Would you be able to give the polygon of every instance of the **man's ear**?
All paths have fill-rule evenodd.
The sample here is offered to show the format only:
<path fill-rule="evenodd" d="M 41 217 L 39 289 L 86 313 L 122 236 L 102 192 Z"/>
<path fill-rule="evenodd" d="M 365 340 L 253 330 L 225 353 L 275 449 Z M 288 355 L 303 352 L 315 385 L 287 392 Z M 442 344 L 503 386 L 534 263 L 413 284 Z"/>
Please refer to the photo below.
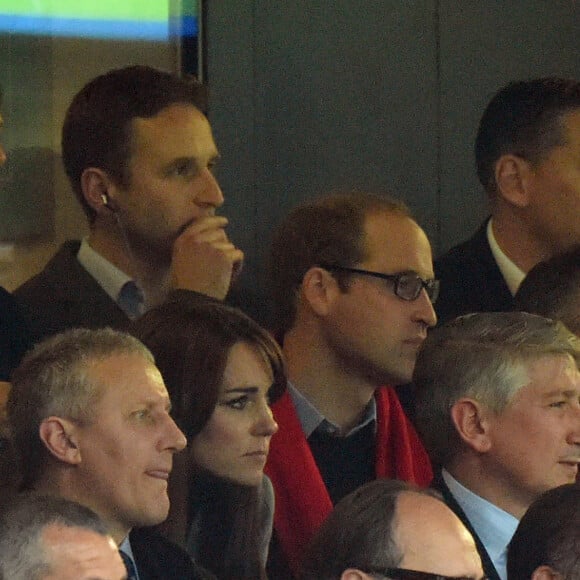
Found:
<path fill-rule="evenodd" d="M 466 445 L 479 453 L 486 453 L 491 447 L 491 440 L 489 436 L 488 411 L 478 402 L 468 398 L 464 398 L 457 401 L 451 408 L 451 417 L 457 432 Z"/>
<path fill-rule="evenodd" d="M 84 170 L 81 176 L 81 183 L 83 195 L 86 201 L 97 214 L 101 214 L 105 211 L 110 213 L 113 208 L 111 198 L 112 198 L 111 191 L 116 188 L 106 172 L 99 168 L 89 167 Z"/>
<path fill-rule="evenodd" d="M 324 269 L 313 265 L 305 274 L 302 283 L 302 293 L 305 300 L 316 314 L 320 316 L 325 316 L 330 312 L 335 296 L 341 291 L 336 280 L 331 273 Z"/>
<path fill-rule="evenodd" d="M 542 565 L 533 572 L 530 580 L 563 580 L 564 576 L 557 572 L 553 570 L 550 566 Z"/>
<path fill-rule="evenodd" d="M 39 434 L 40 438 L 50 453 L 57 459 L 65 463 L 74 464 L 79 464 L 81 461 L 81 453 L 76 432 L 76 426 L 70 421 L 56 416 L 52 416 L 43 420 L 39 428 Z"/>
<path fill-rule="evenodd" d="M 357 569 L 349 568 L 342 573 L 340 580 L 371 580 L 372 577 L 365 573 Z"/>
<path fill-rule="evenodd" d="M 533 168 L 529 162 L 521 157 L 511 154 L 504 154 L 496 161 L 494 169 L 495 173 L 495 179 L 497 186 L 497 194 L 509 203 L 517 207 L 522 208 L 526 207 L 530 201 L 529 191 L 530 179 L 533 173 Z"/>

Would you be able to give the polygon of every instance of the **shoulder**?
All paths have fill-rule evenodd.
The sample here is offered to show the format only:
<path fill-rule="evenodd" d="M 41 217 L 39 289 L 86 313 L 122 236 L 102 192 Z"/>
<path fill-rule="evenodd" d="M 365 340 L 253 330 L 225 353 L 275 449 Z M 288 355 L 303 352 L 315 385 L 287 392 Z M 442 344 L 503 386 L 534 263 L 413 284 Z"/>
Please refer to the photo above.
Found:
<path fill-rule="evenodd" d="M 453 247 L 434 261 L 436 277 L 443 278 L 457 273 L 461 274 L 465 267 L 474 267 L 480 262 L 487 261 L 491 253 L 487 239 L 486 231 L 487 219 L 470 238 Z"/>
<path fill-rule="evenodd" d="M 185 580 L 213 580 L 214 576 L 197 565 L 183 549 L 152 530 L 144 529 L 136 529 L 131 532 L 130 539 L 136 563 L 141 580 L 155 579 L 159 580 L 179 578 Z"/>
<path fill-rule="evenodd" d="M 14 293 L 18 300 L 25 302 L 30 299 L 35 299 L 45 293 L 49 287 L 64 290 L 70 287 L 70 283 L 75 283 L 76 279 L 84 273 L 89 276 L 76 259 L 76 256 L 80 247 L 80 241 L 76 240 L 71 240 L 64 243 L 39 273 L 32 277 L 19 287 Z M 66 285 L 62 285 L 66 280 Z"/>

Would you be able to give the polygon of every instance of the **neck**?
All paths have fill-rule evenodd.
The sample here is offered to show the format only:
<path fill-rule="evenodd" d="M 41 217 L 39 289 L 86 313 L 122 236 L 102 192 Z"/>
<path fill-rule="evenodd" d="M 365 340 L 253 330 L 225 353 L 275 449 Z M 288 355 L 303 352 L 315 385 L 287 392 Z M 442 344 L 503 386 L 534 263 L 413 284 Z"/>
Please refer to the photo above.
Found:
<path fill-rule="evenodd" d="M 59 474 L 47 473 L 43 480 L 36 483 L 34 487 L 35 492 L 42 494 L 61 497 L 87 507 L 93 511 L 103 520 L 118 547 L 129 533 L 131 529 L 117 520 L 114 516 L 103 511 L 94 501 L 92 497 L 86 495 L 85 488 L 76 486 L 70 480 L 67 474 Z"/>
<path fill-rule="evenodd" d="M 343 432 L 347 432 L 359 423 L 361 417 L 379 385 L 373 384 L 363 377 L 355 375 L 340 361 L 336 359 L 336 353 L 322 342 L 315 339 L 316 333 L 311 333 L 306 329 L 293 328 L 284 338 L 284 353 L 287 363 L 289 380 L 316 408 L 326 418 L 338 426 Z"/>
<path fill-rule="evenodd" d="M 162 260 L 155 260 L 152 255 L 142 256 L 140 252 L 130 247 L 127 239 L 117 227 L 105 228 L 96 223 L 91 230 L 88 240 L 91 247 L 103 257 L 116 267 L 138 283 L 145 295 L 147 309 L 154 306 L 164 300 L 169 290 L 169 264 L 164 264 Z"/>
<path fill-rule="evenodd" d="M 501 250 L 507 255 L 510 260 L 526 273 L 538 263 L 550 257 L 551 253 L 549 248 L 532 233 L 524 216 L 519 215 L 518 211 L 511 208 L 503 208 L 494 213 L 492 224 L 494 236 Z"/>
<path fill-rule="evenodd" d="M 528 497 L 520 490 L 514 489 L 507 476 L 501 474 L 479 457 L 474 457 L 467 455 L 460 458 L 452 465 L 447 467 L 447 471 L 462 485 L 474 493 L 518 519 L 522 518 L 532 502 L 534 498 Z"/>

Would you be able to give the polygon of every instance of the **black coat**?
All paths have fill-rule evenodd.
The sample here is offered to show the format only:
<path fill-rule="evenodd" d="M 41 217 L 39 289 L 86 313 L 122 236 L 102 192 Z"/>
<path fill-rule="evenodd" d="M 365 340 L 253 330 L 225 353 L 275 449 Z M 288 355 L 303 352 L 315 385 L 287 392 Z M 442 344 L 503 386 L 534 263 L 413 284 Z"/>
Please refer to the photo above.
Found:
<path fill-rule="evenodd" d="M 482 542 L 472 526 L 471 523 L 451 492 L 444 480 L 440 472 L 438 472 L 435 477 L 432 483 L 432 487 L 441 493 L 446 504 L 459 518 L 474 538 L 477 549 L 481 559 L 485 576 L 490 580 L 501 580 L 499 575 L 491 559 Z"/>
<path fill-rule="evenodd" d="M 513 307 L 513 297 L 494 258 L 489 245 L 486 232 L 487 226 L 487 220 L 479 229 L 472 238 L 454 247 L 435 261 L 435 275 L 441 282 L 440 294 L 435 307 L 440 323 L 471 312 L 482 312 L 511 311 Z"/>
<path fill-rule="evenodd" d="M 130 532 L 130 541 L 133 554 L 140 580 L 215 580 L 214 576 L 197 565 L 183 549 L 153 531 L 145 529 L 137 529 Z"/>

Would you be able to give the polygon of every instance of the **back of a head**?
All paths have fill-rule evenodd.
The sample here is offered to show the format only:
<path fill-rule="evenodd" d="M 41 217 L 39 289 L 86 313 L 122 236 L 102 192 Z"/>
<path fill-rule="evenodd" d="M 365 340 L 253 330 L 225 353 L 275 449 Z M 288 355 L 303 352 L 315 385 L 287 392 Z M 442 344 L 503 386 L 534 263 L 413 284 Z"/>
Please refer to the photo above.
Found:
<path fill-rule="evenodd" d="M 572 79 L 550 77 L 510 83 L 495 94 L 485 110 L 481 119 L 475 143 L 475 154 L 478 178 L 493 200 L 496 190 L 494 170 L 496 161 L 502 156 L 508 154 L 516 155 L 536 164 L 554 147 L 562 144 L 564 137 L 560 120 L 564 114 L 580 108 L 580 82 Z"/>
<path fill-rule="evenodd" d="M 531 580 L 534 571 L 543 565 L 548 567 L 563 580 L 574 580 L 580 577 L 580 485 L 576 483 L 555 488 L 543 494 L 533 503 L 521 520 L 508 548 L 507 568 L 509 580 Z"/>
<path fill-rule="evenodd" d="M 560 320 L 575 334 L 580 335 L 580 245 L 568 251 L 557 255 L 533 267 L 520 286 L 514 298 L 514 309 L 532 313 Z"/>
<path fill-rule="evenodd" d="M 462 398 L 472 398 L 499 415 L 516 393 L 529 382 L 526 365 L 542 356 L 570 356 L 578 363 L 580 359 L 580 341 L 559 322 L 524 312 L 493 313 L 489 312 L 461 316 L 431 331 L 425 341 L 417 359 L 413 379 L 416 386 L 417 426 L 432 461 L 438 465 L 447 466 L 462 447 L 462 443 L 453 423 L 450 412 L 454 404 Z"/>
<path fill-rule="evenodd" d="M 365 259 L 365 249 L 363 241 L 365 217 L 372 213 L 393 213 L 409 216 L 410 212 L 403 203 L 387 196 L 381 196 L 365 193 L 356 192 L 327 195 L 300 205 L 292 210 L 279 225 L 274 233 L 269 260 L 269 281 L 275 308 L 276 332 L 282 335 L 292 327 L 295 320 L 298 292 L 305 274 L 311 267 L 323 264 L 332 264 L 350 267 Z M 337 279 L 341 282 L 341 275 L 337 272 Z"/>
<path fill-rule="evenodd" d="M 81 176 L 86 167 L 97 167 L 106 172 L 118 185 L 127 186 L 129 181 L 128 166 L 131 142 L 131 121 L 136 118 L 151 118 L 167 107 L 176 104 L 189 104 L 203 111 L 207 108 L 207 96 L 205 88 L 193 77 L 183 77 L 148 66 L 136 65 L 110 71 L 93 79 L 78 92 L 67 110 L 62 131 L 62 151 L 63 163 L 73 189 L 91 223 L 96 214 L 83 197 L 81 185 Z"/>
<path fill-rule="evenodd" d="M 23 494 L 14 500 L 0 515 L 0 580 L 33 580 L 50 571 L 50 563 L 46 561 L 46 555 L 42 545 L 42 534 L 47 526 L 53 525 L 90 530 L 102 536 L 109 535 L 106 527 L 94 512 L 87 508 L 63 498 L 33 494 Z"/>
<path fill-rule="evenodd" d="M 415 490 L 407 483 L 395 480 L 379 479 L 364 485 L 341 500 L 336 506 L 319 530 L 310 545 L 302 564 L 301 580 L 339 580 L 345 569 L 357 568 L 363 571 L 373 568 L 383 568 L 396 567 L 403 558 L 394 540 L 394 527 L 397 501 L 401 493 Z"/>

